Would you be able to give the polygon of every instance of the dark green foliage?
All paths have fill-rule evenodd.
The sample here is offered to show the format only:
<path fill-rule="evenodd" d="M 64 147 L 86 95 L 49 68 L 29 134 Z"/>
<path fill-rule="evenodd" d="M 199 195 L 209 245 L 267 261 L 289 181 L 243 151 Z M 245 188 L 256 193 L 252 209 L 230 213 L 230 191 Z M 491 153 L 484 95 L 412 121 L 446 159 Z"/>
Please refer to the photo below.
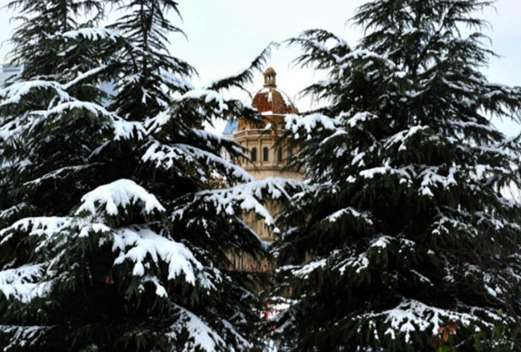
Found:
<path fill-rule="evenodd" d="M 63 74 L 63 70 L 71 70 L 73 63 L 78 64 L 89 57 L 85 55 L 85 47 L 67 45 L 54 35 L 61 33 L 66 33 L 74 29 L 94 23 L 103 16 L 104 9 L 101 1 L 95 0 L 36 1 L 26 0 L 11 0 L 8 5 L 11 9 L 17 10 L 19 15 L 14 18 L 19 24 L 11 40 L 14 46 L 13 57 L 14 63 L 26 66 L 22 75 L 23 79 L 53 75 L 57 76 Z M 86 16 L 88 20 L 78 23 L 78 17 Z M 82 66 L 78 65 L 77 70 L 82 71 Z M 90 50 L 95 50 L 91 45 Z M 92 57 L 97 58 L 98 54 Z"/>
<path fill-rule="evenodd" d="M 166 107 L 173 105 L 173 93 L 185 93 L 192 88 L 186 78 L 195 73 L 195 69 L 188 63 L 170 54 L 167 48 L 169 44 L 168 33 L 179 33 L 184 35 L 183 30 L 172 24 L 166 14 L 173 11 L 180 15 L 177 1 L 171 0 L 133 0 L 122 2 L 120 9 L 124 14 L 113 27 L 126 39 L 126 44 L 120 55 L 121 72 L 116 82 L 119 93 L 114 99 L 112 107 L 119 115 L 132 120 L 142 120 L 155 116 Z"/>
<path fill-rule="evenodd" d="M 167 35 L 180 31 L 167 20 L 168 10 L 178 11 L 174 1 L 120 1 L 124 15 L 122 19 L 108 29 L 96 27 L 108 1 L 19 1 L 12 3 L 26 19 L 21 22 L 14 38 L 14 61 L 25 65 L 22 74 L 0 92 L 0 327 L 0 345 L 3 351 L 229 351 L 249 351 L 259 344 L 255 327 L 258 320 L 259 301 L 240 275 L 228 272 L 227 252 L 231 249 L 259 255 L 265 251 L 262 243 L 241 220 L 241 212 L 254 211 L 266 217 L 261 198 L 284 194 L 282 182 L 250 183 L 244 186 L 232 186 L 238 182 L 254 181 L 244 171 L 221 157 L 223 151 L 234 157 L 242 156 L 242 149 L 231 141 L 202 130 L 202 125 L 216 117 L 254 117 L 255 112 L 234 100 L 225 100 L 217 90 L 242 86 L 265 61 L 266 52 L 262 53 L 243 74 L 216 83 L 215 90 L 192 90 L 190 78 L 194 71 L 190 65 L 169 54 Z M 115 82 L 115 92 L 104 90 L 108 82 Z"/>
<path fill-rule="evenodd" d="M 521 105 L 521 89 L 489 83 L 481 71 L 491 52 L 483 46 L 482 21 L 473 16 L 490 1 L 389 0 L 368 2 L 360 8 L 354 20 L 367 31 L 359 44 L 353 49 L 342 39 L 326 31 L 313 29 L 290 41 L 305 50 L 297 62 L 326 72 L 328 79 L 310 86 L 304 91 L 328 103 L 324 107 L 302 118 L 287 118 L 287 125 L 295 142 L 304 146 L 294 162 L 306 169 L 311 181 L 307 190 L 298 195 L 285 217 L 288 228 L 279 245 L 281 274 L 299 301 L 280 318 L 278 334 L 286 351 L 434 351 L 445 337 L 456 351 L 477 351 L 473 337 L 478 329 L 489 339 L 497 328 L 509 331 L 520 324 L 521 304 L 519 291 L 521 218 L 519 203 L 504 196 L 506 189 L 519 190 L 519 163 L 521 149 L 518 138 L 509 139 L 492 125 L 490 117 L 517 118 Z M 516 335 L 506 336 L 505 343 L 518 346 L 521 342 Z M 463 26 L 470 34 L 463 34 Z"/>

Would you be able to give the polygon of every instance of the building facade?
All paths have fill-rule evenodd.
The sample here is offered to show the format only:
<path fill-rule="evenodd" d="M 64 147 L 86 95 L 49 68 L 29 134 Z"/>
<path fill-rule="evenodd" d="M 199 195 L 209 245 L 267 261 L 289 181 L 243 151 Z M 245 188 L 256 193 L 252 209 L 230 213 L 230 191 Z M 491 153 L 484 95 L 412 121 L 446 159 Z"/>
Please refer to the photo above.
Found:
<path fill-rule="evenodd" d="M 284 119 L 289 114 L 299 114 L 298 110 L 287 95 L 277 87 L 277 72 L 271 67 L 264 72 L 264 87 L 255 94 L 251 105 L 258 110 L 263 118 L 261 122 L 243 119 L 229 122 L 226 127 L 224 133 L 230 136 L 248 152 L 249 159 L 243 158 L 235 161 L 255 178 L 261 180 L 271 177 L 279 177 L 293 179 L 303 179 L 303 174 L 297 170 L 288 169 L 287 161 L 295 151 L 281 139 L 285 124 Z M 275 239 L 267 227 L 252 214 L 244 220 L 264 241 L 271 242 Z M 268 209 L 275 218 L 280 211 L 280 206 L 275 203 L 270 203 Z"/>

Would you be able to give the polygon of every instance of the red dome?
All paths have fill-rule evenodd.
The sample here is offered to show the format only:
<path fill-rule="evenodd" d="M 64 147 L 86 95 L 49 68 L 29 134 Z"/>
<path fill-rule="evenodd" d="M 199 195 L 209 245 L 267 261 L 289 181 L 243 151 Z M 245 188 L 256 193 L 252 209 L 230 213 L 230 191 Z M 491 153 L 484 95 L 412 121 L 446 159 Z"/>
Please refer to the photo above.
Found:
<path fill-rule="evenodd" d="M 265 80 L 264 88 L 257 93 L 253 99 L 252 106 L 262 113 L 283 114 L 296 114 L 298 111 L 287 95 L 276 87 L 276 73 L 274 69 L 270 67 L 264 72 Z"/>

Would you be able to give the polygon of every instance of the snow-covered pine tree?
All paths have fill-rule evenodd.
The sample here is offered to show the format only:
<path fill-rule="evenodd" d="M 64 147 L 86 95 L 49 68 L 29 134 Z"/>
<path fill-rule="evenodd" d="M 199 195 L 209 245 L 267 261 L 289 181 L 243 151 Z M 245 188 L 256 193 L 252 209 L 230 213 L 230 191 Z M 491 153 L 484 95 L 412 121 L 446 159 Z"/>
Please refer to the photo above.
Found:
<path fill-rule="evenodd" d="M 172 11 L 180 15 L 178 1 L 170 0 L 131 0 L 129 1 L 120 1 L 120 10 L 123 14 L 112 27 L 127 39 L 126 45 L 120 56 L 121 73 L 117 81 L 118 93 L 114 99 L 112 109 L 116 111 L 122 116 L 141 120 L 150 117 L 156 116 L 167 107 L 173 104 L 171 93 L 181 92 L 185 93 L 190 87 L 182 77 L 194 74 L 196 70 L 188 63 L 171 55 L 168 49 L 170 42 L 165 33 L 178 33 L 184 35 L 182 29 L 174 25 L 165 14 Z"/>
<path fill-rule="evenodd" d="M 88 48 L 80 46 L 76 47 L 69 45 L 64 47 L 64 42 L 51 34 L 60 33 L 65 33 L 80 26 L 95 22 L 103 16 L 103 9 L 102 2 L 98 0 L 84 0 L 46 1 L 10 0 L 8 7 L 19 11 L 19 15 L 14 18 L 19 24 L 11 39 L 14 48 L 13 53 L 14 64 L 25 65 L 25 69 L 22 73 L 23 78 L 33 78 L 38 76 L 55 75 L 62 74 L 61 69 L 71 73 L 72 63 L 78 64 L 78 70 L 82 69 L 89 60 L 85 53 Z M 80 14 L 87 15 L 87 19 L 79 22 Z M 97 58 L 99 54 L 91 56 Z"/>
<path fill-rule="evenodd" d="M 108 31 L 91 27 L 102 15 L 102 1 L 35 1 L 15 0 L 10 3 L 11 7 L 20 11 L 19 25 L 12 39 L 13 48 L 13 64 L 21 65 L 23 69 L 16 82 L 2 91 L 0 122 L 2 143 L 0 148 L 2 191 L 5 195 L 3 206 L 11 209 L 0 214 L 0 225 L 5 215 L 15 221 L 18 212 L 25 214 L 31 209 L 50 213 L 68 211 L 81 196 L 97 184 L 86 175 L 101 175 L 101 164 L 92 158 L 93 151 L 102 143 L 110 139 L 114 132 L 131 133 L 124 130 L 123 120 L 110 113 L 101 104 L 106 95 L 99 86 L 106 78 L 111 65 L 110 59 L 115 49 L 116 38 Z M 77 22 L 81 16 L 85 20 Z"/>
<path fill-rule="evenodd" d="M 501 350 L 518 351 L 521 341 L 513 331 L 520 327 L 520 206 L 500 193 L 506 187 L 520 187 L 519 166 L 521 151 L 518 138 L 510 139 L 493 126 L 490 117 L 517 118 L 521 105 L 521 89 L 489 83 L 482 70 L 492 52 L 484 46 L 483 21 L 473 16 L 492 2 L 472 0 L 373 0 L 360 7 L 354 19 L 366 32 L 356 48 L 352 48 L 342 39 L 324 30 L 311 30 L 290 41 L 304 49 L 297 62 L 325 71 L 328 79 L 312 85 L 304 91 L 325 102 L 324 107 L 301 118 L 287 118 L 287 128 L 295 141 L 304 144 L 296 162 L 306 170 L 311 183 L 294 200 L 295 207 L 285 215 L 288 226 L 278 248 L 282 276 L 298 301 L 276 321 L 283 351 L 481 351 L 501 340 Z"/>
<path fill-rule="evenodd" d="M 192 70 L 188 65 L 172 66 L 178 59 L 161 60 L 153 50 L 137 50 L 125 30 L 116 26 L 111 29 L 96 28 L 94 22 L 48 27 L 43 26 L 64 19 L 53 14 L 40 26 L 27 30 L 41 61 L 46 63 L 46 70 L 20 55 L 18 60 L 25 63 L 24 73 L 1 92 L 0 139 L 2 192 L 9 196 L 0 210 L 0 345 L 6 351 L 250 351 L 259 345 L 255 330 L 257 299 L 247 288 L 241 276 L 227 271 L 226 251 L 235 248 L 255 254 L 264 251 L 263 244 L 241 220 L 241 212 L 254 211 L 272 227 L 273 220 L 260 201 L 265 197 L 288 198 L 285 182 L 280 180 L 256 182 L 242 170 L 220 157 L 223 150 L 233 156 L 242 155 L 242 150 L 230 141 L 198 128 L 216 116 L 254 116 L 255 112 L 236 101 L 224 99 L 218 91 L 241 85 L 252 78 L 252 71 L 265 63 L 265 51 L 242 74 L 214 83 L 204 90 L 193 90 L 189 81 Z M 34 6 L 29 1 L 19 2 L 25 18 L 40 18 L 49 9 L 63 5 L 64 13 L 82 19 L 88 14 L 76 11 L 73 5 L 84 1 L 45 0 Z M 126 67 L 120 60 L 130 48 L 138 63 L 150 59 L 156 64 L 146 67 L 146 73 L 157 81 L 138 80 L 132 85 L 120 84 Z M 140 30 L 151 31 L 164 47 L 169 27 L 164 27 L 161 21 L 153 21 Z M 166 10 L 176 6 L 172 1 L 150 1 L 153 18 L 167 19 Z M 118 89 L 113 111 L 100 88 L 102 81 L 115 81 Z M 135 91 L 150 92 L 137 107 L 132 107 Z M 57 52 L 50 50 L 49 38 L 56 40 Z M 163 84 L 162 77 L 170 77 L 173 85 Z M 159 55 L 169 55 L 165 48 Z"/>

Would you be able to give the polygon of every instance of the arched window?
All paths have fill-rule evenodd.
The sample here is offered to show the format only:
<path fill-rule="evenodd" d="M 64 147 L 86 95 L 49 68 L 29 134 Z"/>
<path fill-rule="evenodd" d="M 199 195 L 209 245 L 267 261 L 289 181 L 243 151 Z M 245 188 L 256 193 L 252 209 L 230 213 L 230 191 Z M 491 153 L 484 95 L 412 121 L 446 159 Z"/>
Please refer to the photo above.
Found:
<path fill-rule="evenodd" d="M 264 147 L 263 150 L 263 161 L 267 162 L 268 160 L 269 162 L 269 149 L 268 147 Z"/>
<path fill-rule="evenodd" d="M 255 147 L 251 149 L 251 160 L 252 162 L 256 162 L 257 160 L 257 147 L 256 149 Z"/>
<path fill-rule="evenodd" d="M 282 162 L 283 160 L 283 152 L 282 147 L 278 147 L 277 152 L 277 158 L 279 162 Z"/>

